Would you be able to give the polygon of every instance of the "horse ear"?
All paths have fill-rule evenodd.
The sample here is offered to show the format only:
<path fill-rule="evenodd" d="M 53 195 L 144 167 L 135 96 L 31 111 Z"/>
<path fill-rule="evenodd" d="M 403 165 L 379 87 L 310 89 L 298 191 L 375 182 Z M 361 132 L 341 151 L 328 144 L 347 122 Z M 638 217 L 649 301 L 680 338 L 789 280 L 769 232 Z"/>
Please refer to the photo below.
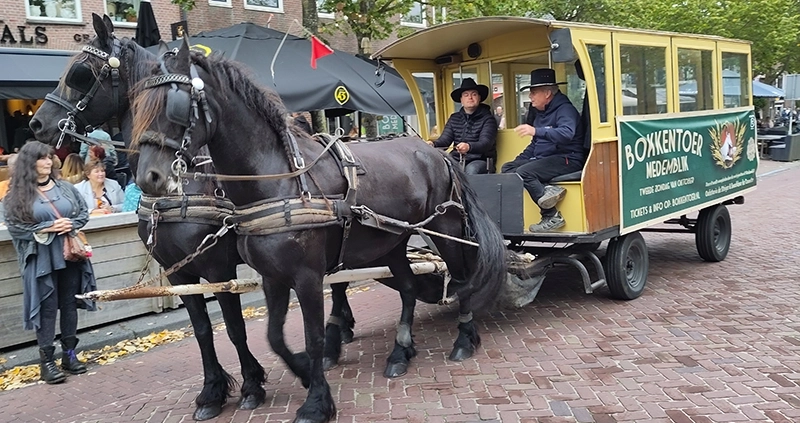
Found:
<path fill-rule="evenodd" d="M 177 71 L 181 71 L 188 74 L 190 62 L 190 49 L 187 38 L 185 36 L 177 53 Z"/>
<path fill-rule="evenodd" d="M 110 34 L 114 34 L 114 26 L 112 21 L 108 15 L 104 13 L 103 17 L 103 21 L 106 27 Z"/>
<path fill-rule="evenodd" d="M 159 56 L 163 56 L 165 53 L 169 51 L 169 48 L 167 43 L 162 40 L 159 40 L 159 45 L 158 54 Z"/>
<path fill-rule="evenodd" d="M 97 35 L 97 40 L 103 44 L 103 46 L 107 46 L 107 41 L 110 37 L 111 34 L 103 19 L 98 15 L 92 12 L 93 26 L 95 31 Z"/>

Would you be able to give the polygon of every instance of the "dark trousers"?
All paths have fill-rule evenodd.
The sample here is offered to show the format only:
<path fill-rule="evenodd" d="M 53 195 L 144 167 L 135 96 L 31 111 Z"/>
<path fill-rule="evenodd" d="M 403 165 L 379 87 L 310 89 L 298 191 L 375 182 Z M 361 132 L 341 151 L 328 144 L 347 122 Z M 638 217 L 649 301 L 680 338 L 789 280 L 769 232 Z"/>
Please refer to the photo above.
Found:
<path fill-rule="evenodd" d="M 533 201 L 537 203 L 544 193 L 544 183 L 546 183 L 555 177 L 580 170 L 584 166 L 581 162 L 573 160 L 569 160 L 562 156 L 552 156 L 532 160 L 524 159 L 518 159 L 504 164 L 501 169 L 501 173 L 517 173 L 522 178 L 524 186 L 530 195 Z M 557 211 L 555 208 L 541 210 L 541 216 L 546 217 L 555 215 Z"/>
<path fill-rule="evenodd" d="M 465 163 L 460 156 L 451 154 L 447 156 L 467 174 L 480 174 L 495 173 L 495 169 L 494 165 L 495 161 L 494 159 L 476 159 Z M 487 164 L 491 160 L 491 165 Z"/>
<path fill-rule="evenodd" d="M 464 170 L 466 174 L 481 174 L 494 173 L 494 169 L 489 169 L 488 165 L 486 160 L 474 160 L 467 163 Z"/>
<path fill-rule="evenodd" d="M 61 338 L 77 335 L 77 300 L 75 296 L 79 291 L 81 276 L 81 265 L 73 262 L 66 262 L 66 268 L 54 272 L 53 277 L 56 290 L 41 303 L 40 314 L 40 327 L 36 331 L 37 342 L 39 347 L 47 347 L 53 344 L 55 337 L 55 328 L 57 312 L 61 311 L 60 322 Z"/>

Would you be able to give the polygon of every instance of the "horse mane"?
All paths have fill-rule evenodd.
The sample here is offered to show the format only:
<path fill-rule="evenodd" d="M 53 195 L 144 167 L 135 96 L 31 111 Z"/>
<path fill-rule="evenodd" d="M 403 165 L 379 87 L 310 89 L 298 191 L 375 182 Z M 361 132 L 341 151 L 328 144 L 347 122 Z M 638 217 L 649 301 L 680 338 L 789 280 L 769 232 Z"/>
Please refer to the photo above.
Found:
<path fill-rule="evenodd" d="M 122 51 L 128 50 L 132 55 L 130 59 L 124 58 L 128 69 L 129 89 L 131 89 L 136 82 L 141 81 L 149 77 L 152 71 L 152 64 L 157 58 L 156 54 L 152 53 L 141 46 L 130 38 L 125 37 L 121 40 L 122 46 Z M 131 62 L 135 65 L 130 66 Z"/>
<path fill-rule="evenodd" d="M 220 54 L 215 53 L 208 57 L 193 51 L 190 56 L 193 63 L 207 72 L 217 81 L 220 88 L 219 101 L 223 103 L 232 96 L 236 96 L 242 99 L 247 108 L 255 112 L 257 116 L 266 121 L 273 129 L 284 147 L 288 146 L 288 135 L 289 131 L 296 135 L 302 134 L 302 131 L 287 123 L 288 112 L 279 96 L 276 92 L 257 83 L 252 72 L 243 65 L 225 58 Z M 132 145 L 136 145 L 139 139 L 163 112 L 166 104 L 165 90 L 170 88 L 166 85 L 147 89 L 144 85 L 147 78 L 142 78 L 134 89 L 134 100 L 132 104 L 132 110 L 137 118 L 134 122 Z M 153 66 L 151 62 L 148 68 L 148 76 L 152 76 Z"/>
<path fill-rule="evenodd" d="M 281 139 L 289 127 L 286 121 L 288 112 L 279 96 L 275 91 L 263 86 L 255 81 L 255 75 L 244 65 L 226 58 L 221 54 L 213 54 L 208 57 L 196 52 L 191 53 L 192 61 L 214 77 L 218 82 L 244 101 L 248 108 L 256 112 L 258 116 L 265 119 L 273 128 Z M 225 97 L 230 93 L 224 92 Z"/>

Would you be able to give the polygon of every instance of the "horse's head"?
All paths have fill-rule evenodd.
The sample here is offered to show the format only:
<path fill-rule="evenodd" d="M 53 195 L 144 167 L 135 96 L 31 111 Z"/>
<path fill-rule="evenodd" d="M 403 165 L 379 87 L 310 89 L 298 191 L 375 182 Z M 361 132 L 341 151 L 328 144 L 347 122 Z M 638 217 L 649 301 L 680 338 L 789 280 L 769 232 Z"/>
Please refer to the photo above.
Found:
<path fill-rule="evenodd" d="M 127 38 L 120 40 L 115 37 L 113 24 L 109 17 L 93 14 L 93 24 L 96 35 L 70 62 L 56 89 L 46 96 L 44 104 L 39 108 L 30 122 L 30 126 L 38 140 L 50 144 L 56 144 L 65 129 L 86 134 L 87 129 L 105 123 L 115 116 L 123 115 L 129 111 L 128 91 L 136 80 L 132 75 L 134 63 L 133 56 L 138 55 L 152 60 L 154 56 Z"/>
<path fill-rule="evenodd" d="M 190 168 L 201 147 L 205 146 L 214 134 L 216 122 L 211 116 L 218 116 L 219 106 L 214 97 L 217 81 L 206 69 L 194 63 L 186 37 L 179 51 L 162 55 L 159 62 L 153 65 L 151 76 L 134 88 L 132 108 L 134 125 L 132 137 L 140 153 L 136 184 L 148 195 L 163 195 L 175 192 L 180 187 L 180 176 Z"/>

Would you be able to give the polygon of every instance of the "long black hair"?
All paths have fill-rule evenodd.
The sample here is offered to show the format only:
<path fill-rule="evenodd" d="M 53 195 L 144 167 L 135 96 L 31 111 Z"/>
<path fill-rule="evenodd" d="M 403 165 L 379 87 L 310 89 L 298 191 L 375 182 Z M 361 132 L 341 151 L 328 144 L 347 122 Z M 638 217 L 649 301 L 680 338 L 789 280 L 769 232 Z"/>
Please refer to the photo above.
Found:
<path fill-rule="evenodd" d="M 37 182 L 39 177 L 36 167 L 36 163 L 39 159 L 47 157 L 54 158 L 54 151 L 51 146 L 37 141 L 32 141 L 25 144 L 18 153 L 17 161 L 12 174 L 8 193 L 3 200 L 6 219 L 12 222 L 29 223 L 36 223 L 33 216 L 33 200 L 39 197 Z M 58 169 L 54 166 L 51 172 L 51 179 L 58 179 Z"/>

